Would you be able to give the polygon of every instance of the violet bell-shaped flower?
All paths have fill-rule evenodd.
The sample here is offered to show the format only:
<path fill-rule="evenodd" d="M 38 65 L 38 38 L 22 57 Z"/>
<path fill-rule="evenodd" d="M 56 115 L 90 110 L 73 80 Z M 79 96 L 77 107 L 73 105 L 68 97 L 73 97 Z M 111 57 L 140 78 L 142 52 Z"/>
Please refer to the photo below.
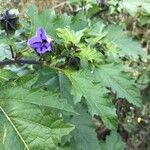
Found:
<path fill-rule="evenodd" d="M 50 38 L 46 35 L 46 30 L 45 32 L 44 28 L 41 27 L 37 29 L 36 34 L 35 36 L 28 40 L 27 44 L 32 48 L 38 53 L 41 54 L 45 54 L 43 53 L 48 52 L 52 51 L 52 39 Z"/>

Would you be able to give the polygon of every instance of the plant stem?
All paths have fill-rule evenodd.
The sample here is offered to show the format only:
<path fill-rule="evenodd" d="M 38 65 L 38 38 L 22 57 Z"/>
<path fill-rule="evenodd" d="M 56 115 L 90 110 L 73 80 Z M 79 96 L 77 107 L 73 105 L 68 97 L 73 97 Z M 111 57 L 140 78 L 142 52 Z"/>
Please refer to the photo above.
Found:
<path fill-rule="evenodd" d="M 12 46 L 10 45 L 9 45 L 11 53 L 12 58 L 15 58 Z"/>
<path fill-rule="evenodd" d="M 59 7 L 63 6 L 68 2 L 63 2 L 53 7 L 53 9 L 55 9 Z"/>
<path fill-rule="evenodd" d="M 13 45 L 9 45 L 11 53 L 12 58 L 15 58 L 12 46 Z M 8 26 L 8 22 L 6 22 L 6 31 L 5 29 L 7 37 L 8 39 L 9 37 Z"/>
<path fill-rule="evenodd" d="M 13 60 L 10 59 L 6 60 L 0 61 L 0 66 L 8 65 L 13 64 L 30 64 L 41 65 L 44 63 L 42 61 L 30 60 L 19 59 Z"/>

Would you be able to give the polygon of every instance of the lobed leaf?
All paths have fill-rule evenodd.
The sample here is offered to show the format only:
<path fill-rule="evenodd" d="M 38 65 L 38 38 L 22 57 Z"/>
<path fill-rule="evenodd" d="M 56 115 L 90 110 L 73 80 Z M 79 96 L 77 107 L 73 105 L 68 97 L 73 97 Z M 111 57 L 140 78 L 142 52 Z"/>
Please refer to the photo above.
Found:
<path fill-rule="evenodd" d="M 66 74 L 70 80 L 72 84 L 72 94 L 74 97 L 75 103 L 80 102 L 82 97 L 84 97 L 88 105 L 89 112 L 93 115 L 100 115 L 105 125 L 109 128 L 115 128 L 117 124 L 116 117 L 116 112 L 115 108 L 112 103 L 110 99 L 106 94 L 107 93 L 103 87 L 102 88 L 100 84 L 96 85 L 95 85 L 91 82 L 94 80 L 94 76 L 93 74 L 88 72 L 89 71 L 81 70 L 82 71 L 68 73 L 68 71 Z"/>
<path fill-rule="evenodd" d="M 70 30 L 66 28 L 63 29 L 59 28 L 57 30 L 57 34 L 59 38 L 63 39 L 64 43 L 67 44 L 73 43 L 75 45 L 79 44 L 80 40 L 83 35 L 83 30 L 82 30 L 75 32 L 72 30 Z"/>
<path fill-rule="evenodd" d="M 106 39 L 113 43 L 117 48 L 119 48 L 120 52 L 119 50 L 119 55 L 121 56 L 125 56 L 125 55 L 130 57 L 136 59 L 140 56 L 144 57 L 146 56 L 146 52 L 144 52 L 144 51 L 141 47 L 140 43 L 136 41 L 133 40 L 131 36 L 130 38 L 127 34 L 124 33 L 122 28 L 120 26 L 116 25 L 112 25 L 107 28 L 108 34 L 106 35 Z"/>
<path fill-rule="evenodd" d="M 71 124 L 68 124 L 64 123 L 63 119 L 59 117 L 53 115 L 50 108 L 44 107 L 42 107 L 28 103 L 24 103 L 13 101 L 9 102 L 5 102 L 5 104 L 1 104 L 0 109 L 0 144 L 2 149 L 14 149 L 23 150 L 25 149 L 30 150 L 38 149 L 36 150 L 47 149 L 55 149 L 57 148 L 62 136 L 69 134 L 74 128 Z"/>
<path fill-rule="evenodd" d="M 12 87 L 4 88 L 0 90 L 1 93 L 0 98 L 0 103 L 3 103 L 9 101 L 17 101 L 19 102 L 33 104 L 41 106 L 45 106 L 61 110 L 72 113 L 76 113 L 75 112 L 72 107 L 68 104 L 66 99 L 60 98 L 58 93 L 51 92 L 42 90 L 43 89 L 32 89 L 21 86 L 14 86 Z"/>
<path fill-rule="evenodd" d="M 116 64 L 107 64 L 105 65 L 101 65 L 99 68 L 95 69 L 94 75 L 95 73 L 95 79 L 97 82 L 101 82 L 104 86 L 111 88 L 113 92 L 117 94 L 117 97 L 121 98 L 125 98 L 131 103 L 137 106 L 140 106 L 141 102 L 141 98 L 139 90 L 136 87 L 133 80 L 124 72 L 123 67 L 122 65 Z"/>
<path fill-rule="evenodd" d="M 101 148 L 99 144 L 98 137 L 97 139 L 96 133 L 92 119 L 92 117 L 87 113 L 86 109 L 82 106 L 78 105 L 77 109 L 80 114 L 81 115 L 75 116 L 74 115 L 71 119 L 71 123 L 75 125 L 75 129 L 71 132 L 72 139 L 71 137 L 71 146 L 72 150 L 81 150 L 79 149 L 86 150 L 100 150 Z"/>
<path fill-rule="evenodd" d="M 131 15 L 135 15 L 137 11 L 138 7 L 138 6 L 142 6 L 149 14 L 150 12 L 150 1 L 148 0 L 131 0 L 133 1 L 127 0 L 122 0 L 119 4 L 121 8 L 125 8 Z"/>
<path fill-rule="evenodd" d="M 102 150 L 124 150 L 125 148 L 125 144 L 122 140 L 119 134 L 117 133 L 115 132 L 117 131 L 111 131 L 111 134 L 110 135 L 106 137 L 106 142 L 105 143 L 101 142 L 100 145 L 102 146 Z"/>

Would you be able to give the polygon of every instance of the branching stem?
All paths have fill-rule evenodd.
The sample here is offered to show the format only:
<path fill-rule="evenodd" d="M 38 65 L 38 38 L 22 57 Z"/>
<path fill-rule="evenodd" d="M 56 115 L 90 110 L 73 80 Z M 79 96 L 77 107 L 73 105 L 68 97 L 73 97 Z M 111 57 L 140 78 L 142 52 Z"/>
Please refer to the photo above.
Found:
<path fill-rule="evenodd" d="M 8 65 L 13 64 L 30 64 L 41 65 L 44 63 L 41 61 L 31 60 L 19 59 L 13 60 L 10 59 L 6 60 L 0 61 L 0 66 Z"/>

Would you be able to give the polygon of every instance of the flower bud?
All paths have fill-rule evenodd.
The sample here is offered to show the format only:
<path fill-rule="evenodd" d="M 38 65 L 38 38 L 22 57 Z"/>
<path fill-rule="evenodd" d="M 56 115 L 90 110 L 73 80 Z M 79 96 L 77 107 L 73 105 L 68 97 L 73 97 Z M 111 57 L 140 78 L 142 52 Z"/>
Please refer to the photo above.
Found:
<path fill-rule="evenodd" d="M 18 27 L 19 25 L 19 16 L 18 18 L 19 13 L 18 10 L 14 9 L 10 9 L 12 10 L 6 10 L 5 12 L 0 14 L 0 24 L 2 29 L 3 29 L 8 33 L 14 32 Z"/>

